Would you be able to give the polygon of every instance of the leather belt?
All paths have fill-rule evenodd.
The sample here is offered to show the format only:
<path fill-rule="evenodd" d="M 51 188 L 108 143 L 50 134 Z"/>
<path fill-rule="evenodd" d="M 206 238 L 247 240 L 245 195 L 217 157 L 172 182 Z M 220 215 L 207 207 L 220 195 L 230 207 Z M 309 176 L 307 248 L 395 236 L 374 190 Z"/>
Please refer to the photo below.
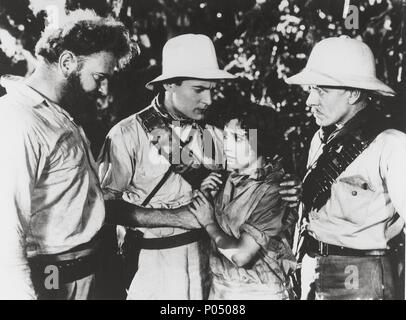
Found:
<path fill-rule="evenodd" d="M 143 233 L 139 231 L 127 230 L 125 238 L 125 241 L 132 241 L 133 245 L 141 249 L 154 250 L 166 249 L 178 247 L 195 242 L 203 239 L 207 234 L 204 229 L 197 229 L 187 232 L 171 236 L 159 238 L 143 238 Z"/>
<path fill-rule="evenodd" d="M 380 249 L 366 250 L 355 249 L 329 244 L 319 241 L 308 235 L 305 240 L 306 242 L 306 253 L 314 253 L 318 254 L 322 256 L 334 255 L 345 256 L 382 256 L 387 255 L 389 251 L 384 249 Z"/>
<path fill-rule="evenodd" d="M 51 262 L 46 260 L 42 260 L 40 256 L 30 259 L 30 266 L 33 278 L 43 282 L 46 277 L 54 270 L 52 269 L 48 269 L 49 266 L 55 266 L 58 270 L 58 277 L 59 283 L 69 283 L 86 277 L 96 272 L 99 263 L 98 254 L 92 254 L 87 256 L 78 258 L 73 260 Z"/>
<path fill-rule="evenodd" d="M 48 267 L 56 267 L 58 270 L 58 277 L 59 283 L 69 283 L 83 278 L 95 273 L 100 263 L 100 243 L 101 233 L 98 233 L 91 241 L 77 246 L 67 251 L 56 254 L 43 254 L 37 255 L 28 259 L 32 274 L 33 281 L 35 280 L 41 288 L 43 287 L 45 278 L 54 270 Z"/>

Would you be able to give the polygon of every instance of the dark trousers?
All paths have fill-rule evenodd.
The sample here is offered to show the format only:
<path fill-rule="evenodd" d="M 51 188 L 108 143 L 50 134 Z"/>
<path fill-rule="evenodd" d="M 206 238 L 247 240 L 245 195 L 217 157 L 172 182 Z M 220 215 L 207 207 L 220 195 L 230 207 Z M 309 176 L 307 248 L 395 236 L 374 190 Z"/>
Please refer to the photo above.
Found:
<path fill-rule="evenodd" d="M 396 299 L 396 292 L 395 275 L 392 261 L 389 256 L 366 256 L 362 257 L 330 255 L 328 256 L 321 256 L 317 255 L 313 256 L 305 255 L 302 262 L 301 278 L 302 284 L 302 299 L 331 300 L 391 300 Z"/>

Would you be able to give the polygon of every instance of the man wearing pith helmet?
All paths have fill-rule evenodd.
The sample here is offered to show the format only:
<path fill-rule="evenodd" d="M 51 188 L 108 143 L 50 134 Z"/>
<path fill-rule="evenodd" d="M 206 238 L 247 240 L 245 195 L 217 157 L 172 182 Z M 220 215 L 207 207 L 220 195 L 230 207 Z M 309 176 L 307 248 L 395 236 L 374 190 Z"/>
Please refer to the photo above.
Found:
<path fill-rule="evenodd" d="M 222 131 L 211 126 L 200 124 L 212 102 L 212 90 L 218 80 L 235 78 L 229 73 L 219 69 L 213 42 L 206 35 L 186 34 L 171 38 L 165 45 L 163 51 L 163 69 L 161 75 L 146 85 L 148 89 L 158 85 L 163 89 L 146 109 L 121 121 L 109 132 L 99 159 L 99 174 L 106 199 L 119 199 L 107 203 L 107 221 L 127 227 L 123 248 L 123 253 L 128 262 L 127 267 L 131 276 L 127 299 L 201 299 L 206 297 L 205 290 L 208 262 L 204 246 L 208 244 L 202 229 L 188 208 L 192 195 L 192 186 L 203 172 L 208 169 L 213 170 L 222 164 Z M 138 271 L 132 279 L 137 267 L 136 253 L 139 252 Z"/>
<path fill-rule="evenodd" d="M 403 230 L 406 211 L 406 199 L 404 195 L 406 170 L 406 134 L 389 128 L 376 110 L 370 96 L 374 94 L 392 97 L 396 93 L 376 77 L 374 55 L 364 42 L 346 37 L 326 38 L 316 44 L 303 71 L 287 79 L 286 83 L 311 86 L 306 103 L 320 128 L 311 141 L 306 174 L 303 183 L 303 201 L 301 222 L 297 244 L 303 257 L 301 274 L 302 286 L 302 299 L 395 299 L 395 288 L 394 277 L 388 242 Z M 326 133 L 331 125 L 333 130 Z"/>

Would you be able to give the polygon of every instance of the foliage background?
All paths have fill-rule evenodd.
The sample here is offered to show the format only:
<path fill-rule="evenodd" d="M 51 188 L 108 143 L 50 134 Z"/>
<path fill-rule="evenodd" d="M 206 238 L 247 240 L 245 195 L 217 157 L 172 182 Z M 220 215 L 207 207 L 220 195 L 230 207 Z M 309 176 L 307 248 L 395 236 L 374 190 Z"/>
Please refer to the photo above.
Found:
<path fill-rule="evenodd" d="M 141 47 L 142 55 L 136 59 L 122 72 L 116 75 L 110 87 L 110 95 L 97 103 L 90 113 L 83 120 L 83 125 L 93 145 L 93 152 L 97 154 L 106 133 L 116 122 L 148 105 L 154 94 L 144 88 L 145 83 L 160 73 L 161 50 L 167 39 L 182 33 L 204 33 L 214 40 L 220 65 L 239 76 L 238 80 L 220 84 L 212 111 L 209 121 L 221 125 L 222 115 L 230 108 L 240 107 L 252 102 L 273 108 L 279 112 L 284 133 L 285 145 L 289 170 L 303 175 L 309 141 L 317 128 L 305 106 L 306 93 L 299 87 L 286 85 L 283 79 L 302 69 L 314 44 L 323 38 L 344 34 L 364 40 L 372 49 L 376 57 L 378 77 L 390 85 L 399 93 L 395 99 L 378 100 L 384 113 L 393 120 L 394 125 L 402 130 L 406 129 L 406 81 L 405 46 L 406 0 L 204 0 L 4 0 L 0 0 L 0 75 L 10 73 L 26 76 L 35 68 L 34 46 L 49 19 L 45 7 L 51 5 L 57 5 L 59 9 L 91 8 L 103 16 L 113 16 L 124 22 L 131 32 L 132 38 Z M 346 29 L 343 14 L 348 3 L 359 8 L 359 28 Z"/>

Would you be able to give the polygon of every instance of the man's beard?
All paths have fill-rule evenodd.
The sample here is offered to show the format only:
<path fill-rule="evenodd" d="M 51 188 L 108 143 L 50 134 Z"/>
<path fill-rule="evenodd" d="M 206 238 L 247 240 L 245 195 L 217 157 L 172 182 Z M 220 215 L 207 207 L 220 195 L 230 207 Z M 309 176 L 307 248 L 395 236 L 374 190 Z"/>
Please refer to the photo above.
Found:
<path fill-rule="evenodd" d="M 86 122 L 90 117 L 94 117 L 97 110 L 97 105 L 98 89 L 91 92 L 86 92 L 83 88 L 80 78 L 79 73 L 76 72 L 69 75 L 67 79 L 67 82 L 63 90 L 63 94 L 60 103 L 63 108 L 79 123 Z"/>

